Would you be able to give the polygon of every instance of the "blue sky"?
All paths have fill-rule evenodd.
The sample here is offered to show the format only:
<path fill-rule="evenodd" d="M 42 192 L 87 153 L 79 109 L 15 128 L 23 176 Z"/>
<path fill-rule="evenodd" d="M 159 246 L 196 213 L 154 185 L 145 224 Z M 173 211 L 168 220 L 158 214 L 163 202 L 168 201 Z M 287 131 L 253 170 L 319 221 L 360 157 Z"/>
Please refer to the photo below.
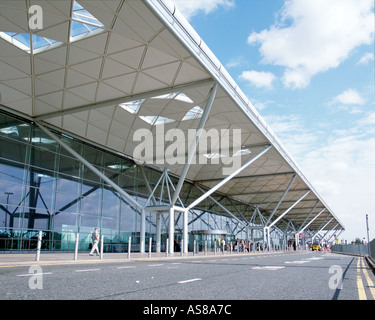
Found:
<path fill-rule="evenodd" d="M 374 0 L 204 0 L 174 0 L 176 5 L 217 57 L 273 130 L 291 155 L 346 228 L 339 238 L 349 240 L 366 237 L 365 214 L 369 214 L 370 238 L 375 238 L 375 127 Z"/>

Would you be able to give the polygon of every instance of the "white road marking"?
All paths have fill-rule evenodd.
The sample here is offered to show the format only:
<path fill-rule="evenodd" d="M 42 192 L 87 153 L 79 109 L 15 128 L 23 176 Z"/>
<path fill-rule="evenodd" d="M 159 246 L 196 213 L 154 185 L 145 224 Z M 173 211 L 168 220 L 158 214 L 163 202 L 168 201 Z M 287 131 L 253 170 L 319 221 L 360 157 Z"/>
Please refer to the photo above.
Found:
<path fill-rule="evenodd" d="M 135 268 L 135 266 L 126 266 L 122 267 L 117 267 L 117 269 L 128 269 Z"/>
<path fill-rule="evenodd" d="M 53 274 L 49 272 L 47 273 L 32 273 L 17 275 L 16 276 L 20 277 L 33 276 L 48 275 Z"/>
<path fill-rule="evenodd" d="M 310 261 L 303 260 L 300 260 L 296 261 L 287 261 L 284 263 L 289 264 L 302 264 L 312 262 Z"/>
<path fill-rule="evenodd" d="M 265 266 L 263 267 L 254 267 L 251 269 L 256 270 L 266 270 L 273 271 L 283 269 L 286 267 L 284 266 Z"/>
<path fill-rule="evenodd" d="M 152 265 L 148 265 L 148 267 L 152 267 L 161 266 L 164 264 L 150 264 Z"/>
<path fill-rule="evenodd" d="M 75 272 L 90 272 L 99 271 L 102 269 L 87 269 L 83 270 L 75 270 Z"/>
<path fill-rule="evenodd" d="M 192 279 L 181 281 L 177 282 L 180 284 L 182 284 L 192 282 L 203 280 L 200 278 L 194 278 L 196 279 Z"/>

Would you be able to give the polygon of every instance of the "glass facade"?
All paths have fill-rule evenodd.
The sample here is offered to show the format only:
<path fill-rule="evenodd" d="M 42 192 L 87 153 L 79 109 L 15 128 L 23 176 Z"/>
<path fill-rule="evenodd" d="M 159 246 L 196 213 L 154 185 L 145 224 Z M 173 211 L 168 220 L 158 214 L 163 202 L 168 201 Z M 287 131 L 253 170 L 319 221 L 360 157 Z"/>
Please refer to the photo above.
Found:
<path fill-rule="evenodd" d="M 131 235 L 133 250 L 139 250 L 140 220 L 140 212 L 125 199 L 45 134 L 37 127 L 31 123 L 0 111 L 0 251 L 26 251 L 36 249 L 37 231 L 43 230 L 42 250 L 55 251 L 74 251 L 75 233 L 80 232 L 79 250 L 89 250 L 91 233 L 95 227 L 99 227 L 104 237 L 105 251 L 123 251 Z M 55 132 L 62 140 L 143 205 L 150 195 L 145 180 L 139 168 L 133 161 L 80 141 L 61 133 Z M 189 232 L 196 230 L 226 230 L 229 238 L 246 238 L 246 230 L 240 228 L 234 219 L 217 210 L 213 202 L 207 199 L 200 206 L 189 213 Z M 184 183 L 180 196 L 187 206 L 202 193 L 192 183 Z M 154 213 L 146 213 L 146 250 L 148 245 L 148 237 L 155 239 L 156 229 L 156 218 Z M 163 172 L 148 167 L 142 167 L 151 189 L 155 187 Z M 175 237 L 178 241 L 182 236 L 183 214 L 175 213 Z M 167 238 L 169 217 L 166 213 L 162 218 L 162 240 Z M 167 190 L 160 188 L 155 194 L 158 201 L 163 204 L 168 198 Z M 227 199 L 221 195 L 214 195 L 224 206 Z M 253 211 L 249 205 L 240 209 L 246 216 L 246 210 Z M 176 185 L 179 179 L 171 177 L 172 183 Z"/>

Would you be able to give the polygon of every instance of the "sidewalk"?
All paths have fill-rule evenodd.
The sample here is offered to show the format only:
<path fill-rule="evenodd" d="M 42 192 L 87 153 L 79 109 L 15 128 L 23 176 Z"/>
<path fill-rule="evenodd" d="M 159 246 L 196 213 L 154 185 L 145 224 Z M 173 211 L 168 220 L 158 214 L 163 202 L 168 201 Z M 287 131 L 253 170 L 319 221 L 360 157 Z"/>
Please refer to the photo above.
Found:
<path fill-rule="evenodd" d="M 115 262 L 144 261 L 171 259 L 197 258 L 201 259 L 207 257 L 211 258 L 213 257 L 218 258 L 236 256 L 261 255 L 268 254 L 278 254 L 285 253 L 282 251 L 272 252 L 253 252 L 249 253 L 225 252 L 225 255 L 221 252 L 214 254 L 214 252 L 207 252 L 206 256 L 203 251 L 195 255 L 192 252 L 186 253 L 182 256 L 179 252 L 166 256 L 165 252 L 159 253 L 152 252 L 150 258 L 147 253 L 131 253 L 129 260 L 127 253 L 104 253 L 101 260 L 99 255 L 89 256 L 88 252 L 84 253 L 79 253 L 77 256 L 77 260 L 74 260 L 74 253 L 50 253 L 41 251 L 39 261 L 35 261 L 36 257 L 36 253 L 0 253 L 0 267 L 12 267 L 37 265 L 60 264 L 82 264 L 105 263 Z M 289 253 L 292 251 L 286 251 Z"/>

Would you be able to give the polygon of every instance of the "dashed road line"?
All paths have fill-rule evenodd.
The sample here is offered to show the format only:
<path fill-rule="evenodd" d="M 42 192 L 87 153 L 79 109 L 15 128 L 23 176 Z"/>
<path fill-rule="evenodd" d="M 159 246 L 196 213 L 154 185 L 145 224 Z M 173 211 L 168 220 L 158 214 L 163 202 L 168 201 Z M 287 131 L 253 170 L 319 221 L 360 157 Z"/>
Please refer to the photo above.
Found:
<path fill-rule="evenodd" d="M 196 279 L 192 279 L 180 281 L 177 283 L 182 284 L 198 281 L 200 281 L 203 279 L 199 278 L 194 278 Z"/>
<path fill-rule="evenodd" d="M 301 264 L 308 263 L 311 261 L 302 260 L 299 260 L 295 261 L 287 261 L 284 263 L 289 264 Z"/>
<path fill-rule="evenodd" d="M 85 269 L 81 270 L 75 270 L 75 272 L 92 272 L 99 271 L 102 269 Z"/>
<path fill-rule="evenodd" d="M 256 270 L 262 270 L 273 271 L 280 270 L 285 268 L 285 266 L 262 266 L 264 267 L 257 266 L 259 267 L 254 267 L 251 269 Z"/>
<path fill-rule="evenodd" d="M 46 273 L 30 273 L 26 274 L 16 275 L 18 277 L 35 276 L 48 275 L 53 274 L 49 272 L 48 272 Z"/>

